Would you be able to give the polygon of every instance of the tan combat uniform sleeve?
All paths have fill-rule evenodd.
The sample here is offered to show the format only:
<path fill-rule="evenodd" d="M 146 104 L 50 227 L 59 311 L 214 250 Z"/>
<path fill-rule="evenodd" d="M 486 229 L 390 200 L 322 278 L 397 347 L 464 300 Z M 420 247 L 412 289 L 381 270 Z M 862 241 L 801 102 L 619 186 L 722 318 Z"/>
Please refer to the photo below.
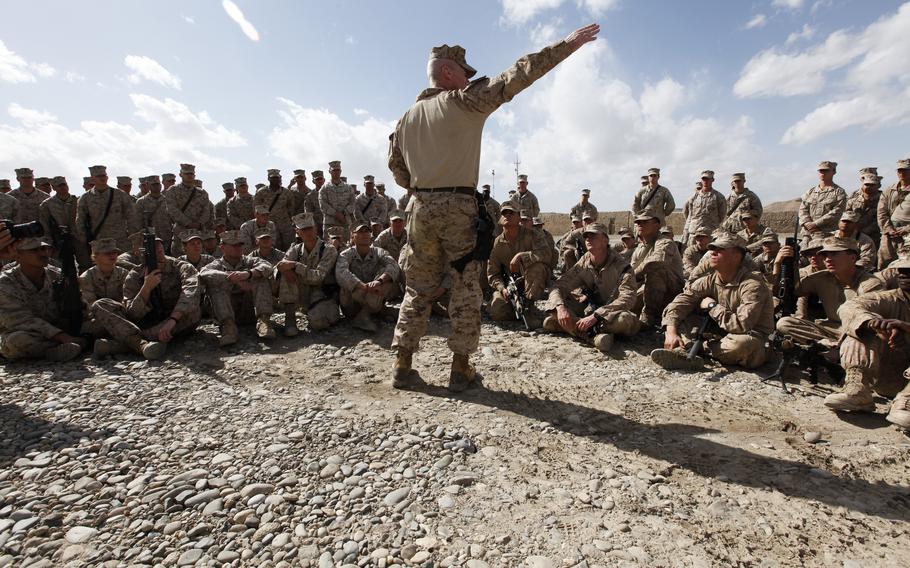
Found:
<path fill-rule="evenodd" d="M 811 218 L 808 199 L 812 192 L 816 188 L 812 188 L 804 193 L 801 199 L 798 216 L 800 229 L 807 223 L 813 221 Z"/>
<path fill-rule="evenodd" d="M 181 209 L 187 201 L 188 197 L 178 196 L 176 191 L 172 191 L 178 186 L 174 186 L 171 191 L 165 192 L 165 205 L 173 224 L 184 226 L 190 226 L 196 222 L 187 216 Z M 200 198 L 194 193 L 198 190 L 194 190 L 193 200 Z"/>
<path fill-rule="evenodd" d="M 98 299 L 91 277 L 90 270 L 85 270 L 78 278 L 78 282 L 82 300 L 83 303 L 86 308 L 91 307 L 94 302 Z"/>
<path fill-rule="evenodd" d="M 556 281 L 549 294 L 549 301 L 552 309 L 564 304 L 566 297 L 568 297 L 572 290 L 586 287 L 588 284 L 582 276 L 587 269 L 581 266 L 582 262 L 577 262 Z"/>
<path fill-rule="evenodd" d="M 703 277 L 693 282 L 680 293 L 665 309 L 661 325 L 678 327 L 690 314 L 698 308 L 702 299 L 710 295 L 709 286 L 710 277 Z"/>
<path fill-rule="evenodd" d="M 637 300 L 637 287 L 634 273 L 629 265 L 621 274 L 618 286 L 618 294 L 616 298 L 608 304 L 597 309 L 595 312 L 598 316 L 603 317 L 614 312 L 631 311 L 635 305 Z"/>
<path fill-rule="evenodd" d="M 123 302 L 126 308 L 127 314 L 132 321 L 137 321 L 142 318 L 151 310 L 151 306 L 145 300 L 140 293 L 144 280 L 144 267 L 140 266 L 130 271 L 125 280 L 123 288 L 124 300 Z"/>
<path fill-rule="evenodd" d="M 547 263 L 550 258 L 550 252 L 553 247 L 553 245 L 546 242 L 546 238 L 541 231 L 531 231 L 533 240 L 532 249 L 533 250 L 519 253 L 529 264 L 538 263 Z"/>
<path fill-rule="evenodd" d="M 827 213 L 818 219 L 814 219 L 813 222 L 820 226 L 831 225 L 836 227 L 846 208 L 846 192 L 841 188 L 835 185 L 835 196 L 831 206 L 827 209 Z"/>
<path fill-rule="evenodd" d="M 199 303 L 198 294 L 198 273 L 194 267 L 188 262 L 174 262 L 178 271 L 181 283 L 181 293 L 173 311 L 185 314 L 190 312 L 197 308 Z"/>
<path fill-rule="evenodd" d="M 396 260 L 385 250 L 380 248 L 374 247 L 374 252 L 378 255 L 382 271 L 376 275 L 377 280 L 382 274 L 388 275 L 391 280 L 395 280 L 398 276 L 400 270 Z"/>
<path fill-rule="evenodd" d="M 338 255 L 337 249 L 332 245 L 326 244 L 322 257 L 319 261 L 316 268 L 309 268 L 304 264 L 298 263 L 295 272 L 302 279 L 304 284 L 314 286 L 323 284 L 327 275 L 331 274 L 335 268 Z"/>
<path fill-rule="evenodd" d="M 739 301 L 737 306 L 733 307 L 725 306 L 720 303 L 708 312 L 724 331 L 733 334 L 747 334 L 755 329 L 759 320 L 765 312 L 764 303 L 771 301 L 770 295 L 763 283 L 756 279 L 749 279 L 742 282 L 739 289 Z M 706 278 L 702 280 L 710 280 Z"/>
<path fill-rule="evenodd" d="M 64 331 L 49 322 L 34 315 L 28 308 L 29 303 L 27 298 L 23 297 L 21 289 L 5 277 L 0 283 L 0 328 L 8 332 L 19 331 L 26 331 L 36 333 L 48 339 Z"/>
<path fill-rule="evenodd" d="M 400 148 L 397 135 L 398 125 L 396 125 L 396 130 L 390 136 L 388 163 L 388 167 L 392 173 L 396 183 L 401 187 L 406 189 L 410 188 L 410 180 L 411 176 Z"/>
<path fill-rule="evenodd" d="M 341 253 L 336 261 L 335 274 L 337 283 L 343 288 L 348 291 L 352 291 L 358 286 L 363 283 L 356 275 L 351 272 L 350 267 L 350 260 L 347 254 Z"/>

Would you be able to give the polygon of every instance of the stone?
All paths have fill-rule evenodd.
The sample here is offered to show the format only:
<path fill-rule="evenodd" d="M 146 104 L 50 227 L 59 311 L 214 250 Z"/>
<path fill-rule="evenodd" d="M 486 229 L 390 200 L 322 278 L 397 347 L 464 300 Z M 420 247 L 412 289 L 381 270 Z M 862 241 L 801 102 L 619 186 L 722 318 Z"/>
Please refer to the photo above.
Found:
<path fill-rule="evenodd" d="M 411 491 L 411 486 L 407 486 L 395 490 L 389 493 L 384 497 L 383 501 L 386 506 L 391 507 L 395 506 L 408 497 Z"/>
<path fill-rule="evenodd" d="M 529 568 L 556 568 L 552 560 L 547 557 L 543 556 L 536 555 L 534 556 L 530 556 L 525 559 L 525 565 Z"/>
<path fill-rule="evenodd" d="M 256 483 L 245 486 L 240 492 L 242 498 L 249 498 L 258 495 L 264 495 L 272 493 L 274 490 L 274 486 L 266 483 Z"/>
<path fill-rule="evenodd" d="M 177 561 L 177 566 L 189 566 L 195 564 L 202 556 L 204 552 L 202 549 L 197 548 L 193 548 L 186 551 L 181 554 Z"/>
<path fill-rule="evenodd" d="M 65 537 L 66 541 L 72 544 L 79 544 L 87 542 L 93 538 L 98 534 L 98 530 L 90 527 L 82 526 L 74 526 L 66 532 Z"/>
<path fill-rule="evenodd" d="M 821 433 L 812 431 L 806 431 L 803 436 L 804 440 L 808 443 L 813 444 L 820 442 L 822 439 Z"/>

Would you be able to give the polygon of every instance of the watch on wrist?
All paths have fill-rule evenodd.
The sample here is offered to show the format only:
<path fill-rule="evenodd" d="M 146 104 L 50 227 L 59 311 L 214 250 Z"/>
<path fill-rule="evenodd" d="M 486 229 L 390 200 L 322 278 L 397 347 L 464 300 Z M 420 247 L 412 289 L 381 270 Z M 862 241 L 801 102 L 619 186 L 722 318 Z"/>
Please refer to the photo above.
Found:
<path fill-rule="evenodd" d="M 715 302 L 711 302 L 708 306 L 708 311 L 710 311 L 715 308 L 718 304 L 716 301 Z"/>

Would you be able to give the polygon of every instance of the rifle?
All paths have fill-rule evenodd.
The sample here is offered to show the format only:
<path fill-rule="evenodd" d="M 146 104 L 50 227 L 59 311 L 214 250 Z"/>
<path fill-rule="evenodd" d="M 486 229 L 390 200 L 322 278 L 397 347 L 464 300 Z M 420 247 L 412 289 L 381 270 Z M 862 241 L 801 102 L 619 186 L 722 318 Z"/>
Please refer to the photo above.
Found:
<path fill-rule="evenodd" d="M 451 266 L 460 273 L 463 273 L 467 264 L 473 260 L 482 261 L 488 260 L 493 247 L 495 224 L 488 211 L 485 200 L 482 193 L 475 190 L 475 200 L 477 204 L 478 211 L 478 215 L 474 220 L 474 228 L 476 233 L 475 246 L 470 251 L 460 258 L 450 262 Z"/>
<path fill-rule="evenodd" d="M 713 320 L 707 311 L 705 311 L 704 316 L 695 334 L 693 342 L 688 351 L 686 356 L 687 360 L 692 361 L 697 357 L 703 346 L 705 341 L 705 334 L 709 326 Z"/>
<path fill-rule="evenodd" d="M 59 226 L 52 218 L 52 240 L 59 257 L 62 269 L 61 276 L 52 283 L 56 303 L 60 314 L 64 321 L 64 331 L 68 334 L 74 336 L 80 336 L 83 319 L 83 307 L 75 259 L 75 250 L 72 236 L 67 226 Z"/>
<path fill-rule="evenodd" d="M 143 233 L 143 260 L 147 275 L 151 273 L 159 268 L 157 254 L 156 237 L 153 232 L 146 230 Z M 152 308 L 151 312 L 156 322 L 160 321 L 165 318 L 162 293 L 159 285 L 152 290 L 150 295 L 149 302 Z"/>
<path fill-rule="evenodd" d="M 527 304 L 527 299 L 525 295 L 524 278 L 517 274 L 504 275 L 506 278 L 506 289 L 509 301 L 511 304 L 515 313 L 516 319 L 522 320 L 527 330 L 532 330 L 526 318 Z"/>

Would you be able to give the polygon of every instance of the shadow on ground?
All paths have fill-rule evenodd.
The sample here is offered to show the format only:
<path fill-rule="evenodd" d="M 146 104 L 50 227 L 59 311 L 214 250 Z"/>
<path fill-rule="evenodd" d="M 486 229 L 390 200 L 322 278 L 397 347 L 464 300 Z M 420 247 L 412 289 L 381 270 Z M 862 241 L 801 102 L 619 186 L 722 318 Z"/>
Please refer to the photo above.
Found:
<path fill-rule="evenodd" d="M 65 422 L 52 422 L 39 417 L 27 414 L 16 404 L 0 404 L 0 468 L 9 467 L 19 458 L 31 452 L 59 451 L 61 448 L 78 445 L 80 438 L 102 439 L 112 435 L 112 431 L 104 430 L 88 430 L 76 424 Z"/>

